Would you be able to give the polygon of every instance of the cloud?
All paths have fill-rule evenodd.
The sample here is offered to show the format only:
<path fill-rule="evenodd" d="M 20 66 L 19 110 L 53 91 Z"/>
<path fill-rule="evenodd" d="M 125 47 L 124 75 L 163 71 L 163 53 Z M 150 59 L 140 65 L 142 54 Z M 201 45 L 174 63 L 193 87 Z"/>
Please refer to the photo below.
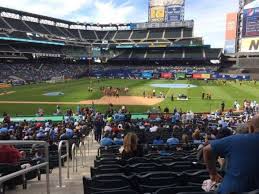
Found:
<path fill-rule="evenodd" d="M 229 12 L 234 12 L 238 10 L 238 0 L 213 0 L 215 1 L 207 0 L 200 0 L 198 4 L 196 1 L 190 0 L 186 0 L 186 19 L 194 19 L 194 32 L 195 36 L 203 36 L 205 44 L 210 44 L 215 47 L 223 48 L 224 46 L 225 35 L 226 15 Z"/>
<path fill-rule="evenodd" d="M 73 21 L 77 21 L 91 23 L 102 23 L 147 22 L 148 18 L 148 0 L 0 0 L 0 4 L 1 6 L 30 12 Z M 238 10 L 238 0 L 198 0 L 186 0 L 186 19 L 193 19 L 195 23 L 194 30 L 195 36 L 204 37 L 205 43 L 217 47 L 223 47 L 224 45 L 225 23 L 226 13 Z"/>
<path fill-rule="evenodd" d="M 87 14 L 89 16 L 85 16 L 82 12 L 81 15 L 76 16 L 76 21 L 87 22 L 92 22 L 104 24 L 111 23 L 121 23 L 128 22 L 129 18 L 134 14 L 134 6 L 128 1 L 124 2 L 120 4 L 116 4 L 113 0 L 108 1 L 104 1 L 99 0 L 95 1 L 92 8 L 91 7 L 91 12 Z"/>
<path fill-rule="evenodd" d="M 36 0 L 0 0 L 1 6 L 20 10 L 38 14 L 61 18 L 62 18 L 78 10 L 83 6 L 87 6 L 91 5 L 94 0 Z"/>

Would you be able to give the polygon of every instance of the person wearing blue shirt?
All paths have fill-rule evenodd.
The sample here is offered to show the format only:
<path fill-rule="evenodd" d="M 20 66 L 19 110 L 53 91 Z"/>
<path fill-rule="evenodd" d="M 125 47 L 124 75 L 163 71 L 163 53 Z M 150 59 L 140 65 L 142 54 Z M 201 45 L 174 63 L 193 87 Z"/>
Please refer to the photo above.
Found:
<path fill-rule="evenodd" d="M 220 184 L 218 192 L 222 194 L 232 193 L 236 193 L 249 192 L 255 190 L 259 188 L 259 170 L 258 166 L 259 162 L 259 154 L 258 150 L 259 144 L 259 114 L 251 120 L 251 125 L 249 130 L 249 134 L 232 135 L 219 140 L 210 141 L 210 145 L 206 146 L 203 151 L 205 161 L 212 181 L 219 182 L 223 179 L 217 172 L 216 167 L 216 155 L 224 158 L 228 160 L 227 166 L 225 170 L 225 175 L 221 184 Z"/>
<path fill-rule="evenodd" d="M 68 139 L 69 137 L 69 139 L 73 137 L 74 133 L 74 131 L 72 129 L 68 128 L 66 128 L 66 133 L 65 133 L 67 137 Z"/>
<path fill-rule="evenodd" d="M 3 127 L 4 128 L 0 128 L 0 133 L 7 133 L 8 131 L 8 129 Z"/>
<path fill-rule="evenodd" d="M 168 139 L 167 140 L 167 144 L 170 145 L 176 145 L 180 143 L 178 142 L 180 142 L 178 138 L 175 138 L 173 134 L 172 133 L 172 137 Z"/>
<path fill-rule="evenodd" d="M 109 136 L 109 133 L 105 133 L 104 137 L 101 139 L 100 144 L 102 146 L 109 146 L 113 145 L 114 142 L 113 141 Z"/>
<path fill-rule="evenodd" d="M 115 145 L 123 145 L 123 139 L 121 135 L 122 134 L 117 134 L 113 141 Z"/>
<path fill-rule="evenodd" d="M 161 137 L 162 136 L 157 136 L 156 139 L 153 140 L 153 145 L 163 145 L 164 143 L 164 142 Z"/>
<path fill-rule="evenodd" d="M 44 132 L 44 129 L 41 127 L 39 131 L 36 135 L 36 138 L 39 139 L 44 139 L 46 136 Z"/>

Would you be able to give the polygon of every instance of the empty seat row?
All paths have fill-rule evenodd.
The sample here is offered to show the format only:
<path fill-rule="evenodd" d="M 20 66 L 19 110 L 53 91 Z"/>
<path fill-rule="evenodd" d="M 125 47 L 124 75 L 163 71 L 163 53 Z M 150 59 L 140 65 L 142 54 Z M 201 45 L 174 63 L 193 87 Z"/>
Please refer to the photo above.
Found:
<path fill-rule="evenodd" d="M 7 29 L 14 29 L 18 31 L 27 32 L 34 32 L 47 35 L 53 35 L 61 37 L 74 38 L 88 40 L 114 40 L 112 39 L 119 40 L 126 40 L 130 39 L 134 40 L 151 39 L 175 39 L 183 37 L 191 38 L 192 36 L 193 28 L 178 28 L 160 29 L 138 30 L 133 30 L 111 31 L 104 31 L 82 30 L 76 30 L 59 27 L 52 25 L 45 24 L 17 19 L 4 17 L 0 17 L 0 28 Z"/>
<path fill-rule="evenodd" d="M 179 190 L 175 189 L 175 193 L 187 191 L 202 191 L 201 184 L 204 178 L 208 178 L 208 174 L 204 175 L 204 172 L 188 174 L 183 174 L 179 175 L 175 173 L 169 172 L 153 172 L 147 173 L 141 175 L 133 176 L 126 176 L 122 174 L 108 174 L 98 175 L 91 178 L 83 177 L 84 191 L 85 194 L 98 192 L 122 190 L 131 189 L 140 193 L 154 193 L 158 191 L 162 188 L 167 188 L 169 187 L 173 190 L 172 188 L 179 188 Z"/>

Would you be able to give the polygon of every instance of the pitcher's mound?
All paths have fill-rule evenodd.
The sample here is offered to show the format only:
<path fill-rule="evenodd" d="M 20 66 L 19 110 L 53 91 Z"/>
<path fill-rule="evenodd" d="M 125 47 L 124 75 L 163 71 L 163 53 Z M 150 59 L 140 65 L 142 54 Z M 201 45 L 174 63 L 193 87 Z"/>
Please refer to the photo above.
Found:
<path fill-rule="evenodd" d="M 120 96 L 119 98 L 113 97 L 105 96 L 100 99 L 96 100 L 91 100 L 81 101 L 80 104 L 92 104 L 92 101 L 94 104 L 98 104 L 102 105 L 106 104 L 121 105 L 143 105 L 148 106 L 157 104 L 163 101 L 165 99 L 157 98 L 146 98 L 138 96 Z"/>

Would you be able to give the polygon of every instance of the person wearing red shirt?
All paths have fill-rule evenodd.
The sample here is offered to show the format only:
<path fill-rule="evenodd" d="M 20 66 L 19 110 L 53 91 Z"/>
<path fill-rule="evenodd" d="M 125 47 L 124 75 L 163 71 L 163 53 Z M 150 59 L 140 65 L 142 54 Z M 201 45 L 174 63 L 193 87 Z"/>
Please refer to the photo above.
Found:
<path fill-rule="evenodd" d="M 15 164 L 19 162 L 21 158 L 23 158 L 25 154 L 24 152 L 21 152 L 13 146 L 11 145 L 0 145 L 0 163 L 2 163 Z M 0 140 L 9 140 L 9 135 L 7 134 L 0 134 Z"/>
<path fill-rule="evenodd" d="M 8 145 L 0 145 L 0 163 L 2 163 L 15 164 L 19 162 L 22 157 L 22 153 L 18 152 L 20 151 L 18 150 L 12 146 Z"/>

